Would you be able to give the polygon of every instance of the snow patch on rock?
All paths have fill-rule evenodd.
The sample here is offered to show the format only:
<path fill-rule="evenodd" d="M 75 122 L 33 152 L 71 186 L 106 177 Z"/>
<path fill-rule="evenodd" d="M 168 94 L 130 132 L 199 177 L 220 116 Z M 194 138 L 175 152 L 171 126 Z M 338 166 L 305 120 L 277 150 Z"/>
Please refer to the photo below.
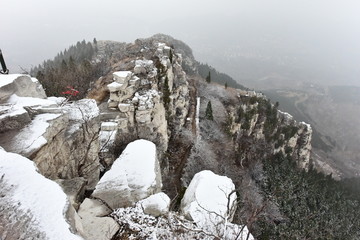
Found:
<path fill-rule="evenodd" d="M 53 120 L 59 117 L 62 114 L 38 114 L 33 120 L 30 124 L 23 128 L 20 132 L 16 134 L 13 138 L 0 140 L 0 144 L 8 151 L 17 153 L 27 157 L 29 157 L 47 143 L 47 141 L 43 135 L 45 134 L 49 126 L 49 121 Z"/>
<path fill-rule="evenodd" d="M 115 208 L 129 206 L 133 205 L 136 202 L 147 197 L 156 192 L 159 192 L 161 188 L 161 177 L 155 144 L 149 141 L 140 139 L 128 144 L 124 151 L 114 163 L 109 171 L 105 173 L 98 183 L 94 192 L 93 196 L 105 201 L 110 207 Z"/>

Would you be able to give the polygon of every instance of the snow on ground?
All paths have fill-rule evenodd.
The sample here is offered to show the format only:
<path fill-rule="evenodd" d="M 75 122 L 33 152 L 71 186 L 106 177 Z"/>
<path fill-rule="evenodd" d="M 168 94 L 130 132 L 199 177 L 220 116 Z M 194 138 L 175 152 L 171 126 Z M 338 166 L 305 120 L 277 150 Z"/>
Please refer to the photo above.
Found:
<path fill-rule="evenodd" d="M 34 225 L 40 232 L 45 234 L 46 239 L 57 240 L 57 239 L 61 240 L 65 239 L 69 240 L 81 238 L 71 233 L 69 229 L 69 226 L 64 217 L 64 211 L 66 210 L 68 202 L 65 194 L 59 185 L 39 174 L 33 162 L 28 159 L 17 154 L 7 152 L 0 148 L 0 176 L 2 176 L 4 183 L 11 188 L 5 197 L 13 204 L 14 208 L 20 209 L 30 218 Z"/>
<path fill-rule="evenodd" d="M 171 239 L 185 240 L 194 239 L 200 239 L 207 240 L 214 239 L 214 237 L 207 235 L 199 230 L 194 223 L 183 218 L 172 212 L 165 216 L 159 217 L 155 217 L 145 214 L 142 209 L 141 204 L 137 203 L 135 207 L 121 208 L 116 209 L 111 215 L 122 227 L 122 231 L 120 232 L 120 236 L 129 237 L 126 239 L 136 239 L 153 240 L 162 239 L 166 240 Z"/>
<path fill-rule="evenodd" d="M 11 104 L 12 104 L 17 108 L 21 108 L 25 106 L 35 106 L 52 107 L 57 106 L 57 104 L 56 102 L 49 99 L 45 99 L 29 97 L 20 97 L 15 94 L 14 94 L 8 99 L 8 103 Z"/>
<path fill-rule="evenodd" d="M 14 136 L 13 138 L 9 139 L 4 143 L 7 147 L 4 146 L 5 149 L 9 151 L 18 153 L 24 156 L 30 157 L 29 156 L 38 150 L 48 142 L 43 136 L 49 126 L 48 121 L 55 119 L 62 114 L 40 114 L 35 117 L 31 123 L 22 129 L 21 129 L 19 133 Z"/>
<path fill-rule="evenodd" d="M 7 85 L 11 83 L 17 78 L 23 76 L 23 74 L 0 74 L 0 87 L 6 86 Z"/>
<path fill-rule="evenodd" d="M 23 108 L 14 108 L 14 106 L 8 105 L 4 106 L 0 106 L 0 119 L 2 119 L 19 115 L 25 114 L 28 112 Z"/>

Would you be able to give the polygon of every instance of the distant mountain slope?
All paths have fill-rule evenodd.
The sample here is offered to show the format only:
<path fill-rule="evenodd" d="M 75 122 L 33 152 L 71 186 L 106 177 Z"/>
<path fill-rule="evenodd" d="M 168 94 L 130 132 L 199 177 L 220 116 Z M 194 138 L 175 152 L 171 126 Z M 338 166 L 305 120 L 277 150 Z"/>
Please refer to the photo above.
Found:
<path fill-rule="evenodd" d="M 325 87 L 314 85 L 305 85 L 298 89 L 281 89 L 265 90 L 264 93 L 274 101 L 280 102 L 280 109 L 289 112 L 297 119 L 308 122 L 313 126 L 314 130 L 313 141 L 313 156 L 314 160 L 326 163 L 331 168 L 335 171 L 333 175 L 338 175 L 342 177 L 355 177 L 360 175 L 360 154 L 358 144 L 360 141 L 360 121 L 358 117 L 360 114 L 360 88 L 349 86 L 337 86 Z"/>
<path fill-rule="evenodd" d="M 228 75 L 224 73 L 219 72 L 214 68 L 206 64 L 199 63 L 198 66 L 198 73 L 199 73 L 201 77 L 206 78 L 210 72 L 211 77 L 211 81 L 223 85 L 227 84 L 227 86 L 234 88 L 243 89 L 247 89 L 247 88 L 237 82 L 232 78 Z"/>

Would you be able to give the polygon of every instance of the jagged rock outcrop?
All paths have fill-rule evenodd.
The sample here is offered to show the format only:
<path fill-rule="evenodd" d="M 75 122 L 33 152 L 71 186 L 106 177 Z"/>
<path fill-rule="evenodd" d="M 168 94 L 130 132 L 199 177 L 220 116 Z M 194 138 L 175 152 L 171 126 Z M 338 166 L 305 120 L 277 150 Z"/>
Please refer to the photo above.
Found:
<path fill-rule="evenodd" d="M 98 180 L 99 172 L 99 162 L 98 158 L 99 144 L 98 136 L 99 128 L 99 110 L 94 100 L 86 99 L 72 103 L 65 103 L 65 98 L 53 98 L 43 99 L 44 95 L 41 85 L 34 79 L 26 75 L 8 75 L 5 80 L 13 79 L 13 84 L 9 83 L 7 86 L 15 86 L 20 78 L 24 90 L 7 91 L 15 94 L 9 95 L 0 95 L 3 100 L 0 105 L 1 112 L 0 119 L 0 144 L 6 151 L 17 153 L 29 158 L 35 162 L 40 172 L 45 176 L 52 179 L 70 179 L 76 177 L 84 177 L 87 181 L 88 188 L 94 188 Z M 26 92 L 27 88 L 30 93 L 21 95 L 34 97 L 21 97 L 16 94 Z M 0 80 L 4 80 L 1 75 Z"/>
<path fill-rule="evenodd" d="M 168 149 L 169 135 L 172 131 L 180 129 L 185 123 L 189 107 L 189 93 L 186 75 L 182 68 L 182 59 L 181 54 L 175 53 L 174 49 L 156 39 L 139 40 L 125 48 L 124 52 L 127 54 L 127 58 L 121 57 L 112 74 L 113 81 L 107 85 L 110 95 L 109 99 L 107 104 L 108 108 L 101 111 L 102 119 L 104 123 L 100 134 L 103 144 L 101 154 L 102 162 L 105 167 L 109 167 L 116 156 L 111 156 L 111 150 L 120 148 L 119 143 L 123 146 L 136 139 L 146 139 L 155 143 L 158 147 L 159 157 Z M 105 137 L 111 138 L 111 141 L 107 141 Z M 122 70 L 119 66 L 125 66 Z"/>
<path fill-rule="evenodd" d="M 157 157 L 157 150 L 155 144 L 146 140 L 136 140 L 128 145 L 118 159 L 114 163 L 109 171 L 107 171 L 96 186 L 92 196 L 100 199 L 108 204 L 112 208 L 126 207 L 134 205 L 138 201 L 148 197 L 153 194 L 161 191 L 162 184 L 161 181 L 161 174 L 159 164 Z"/>
<path fill-rule="evenodd" d="M 62 190 L 59 185 L 39 174 L 33 162 L 26 158 L 14 153 L 9 153 L 0 148 L 0 194 L 1 198 L 0 205 L 0 239 L 47 239 L 51 240 L 62 239 L 82 239 L 70 232 L 70 227 L 67 221 L 76 218 L 75 212 L 66 219 L 63 213 L 68 211 L 69 206 L 67 197 Z"/>

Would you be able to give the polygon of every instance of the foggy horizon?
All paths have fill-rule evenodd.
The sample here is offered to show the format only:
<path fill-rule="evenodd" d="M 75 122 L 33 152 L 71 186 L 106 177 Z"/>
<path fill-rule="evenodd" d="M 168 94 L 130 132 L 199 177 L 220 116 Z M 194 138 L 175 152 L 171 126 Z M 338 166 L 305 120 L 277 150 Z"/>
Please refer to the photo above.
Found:
<path fill-rule="evenodd" d="M 328 1 L 322 0 L 309 2 L 277 0 L 263 2 L 259 0 L 229 1 L 221 4 L 217 1 L 186 1 L 170 3 L 162 0 L 133 2 L 108 0 L 101 3 L 94 1 L 50 1 L 38 0 L 27 2 L 16 0 L 6 0 L 2 2 L 2 11 L 0 18 L 2 29 L 0 45 L 11 73 L 19 72 L 19 66 L 28 69 L 54 57 L 59 52 L 81 40 L 92 41 L 94 37 L 98 40 L 110 40 L 124 42 L 132 42 L 139 38 L 146 38 L 158 33 L 167 34 L 188 44 L 192 49 L 197 60 L 201 62 L 207 62 L 219 70 L 229 74 L 237 80 L 242 78 L 241 74 L 229 72 L 227 68 L 234 69 L 231 63 L 240 58 L 286 66 L 290 64 L 292 68 L 300 68 L 304 71 L 315 71 L 330 75 L 341 83 L 360 86 L 360 72 L 358 66 L 360 59 L 360 17 L 358 13 L 360 3 L 353 1 Z"/>

